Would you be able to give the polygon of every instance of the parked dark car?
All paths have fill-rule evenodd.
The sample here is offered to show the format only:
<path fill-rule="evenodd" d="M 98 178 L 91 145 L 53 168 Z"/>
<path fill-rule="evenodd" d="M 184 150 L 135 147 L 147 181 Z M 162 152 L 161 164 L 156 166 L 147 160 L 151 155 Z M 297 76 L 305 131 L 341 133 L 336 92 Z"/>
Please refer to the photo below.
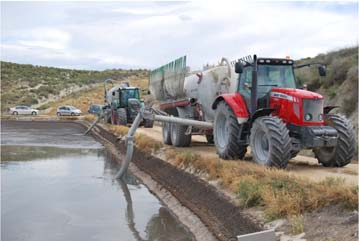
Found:
<path fill-rule="evenodd" d="M 88 110 L 88 113 L 98 115 L 98 116 L 102 114 L 103 110 L 103 105 L 97 104 L 94 104 L 90 105 L 90 106 Z"/>

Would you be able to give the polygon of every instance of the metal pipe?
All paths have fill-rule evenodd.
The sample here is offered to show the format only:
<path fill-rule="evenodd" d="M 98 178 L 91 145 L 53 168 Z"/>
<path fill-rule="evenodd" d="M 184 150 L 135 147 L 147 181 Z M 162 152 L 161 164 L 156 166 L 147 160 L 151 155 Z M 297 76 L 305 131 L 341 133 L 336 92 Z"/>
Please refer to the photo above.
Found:
<path fill-rule="evenodd" d="M 91 125 L 84 134 L 85 135 L 87 135 L 100 120 L 106 117 L 109 111 L 107 110 L 103 110 L 102 112 L 97 118 Z"/>
<path fill-rule="evenodd" d="M 127 148 L 125 161 L 122 164 L 120 169 L 117 174 L 116 173 L 115 179 L 122 178 L 122 177 L 127 170 L 131 160 L 132 160 L 133 153 L 134 149 L 134 145 L 133 141 L 135 132 L 143 118 L 142 115 L 142 111 L 143 110 L 139 111 L 133 123 L 132 124 L 130 129 L 126 137 L 126 140 Z"/>
<path fill-rule="evenodd" d="M 154 115 L 154 119 L 155 121 L 166 122 L 170 123 L 183 125 L 187 126 L 202 127 L 200 128 L 212 129 L 213 127 L 213 123 L 209 122 L 193 120 L 189 119 L 180 118 L 172 116 L 166 116 L 158 115 Z"/>

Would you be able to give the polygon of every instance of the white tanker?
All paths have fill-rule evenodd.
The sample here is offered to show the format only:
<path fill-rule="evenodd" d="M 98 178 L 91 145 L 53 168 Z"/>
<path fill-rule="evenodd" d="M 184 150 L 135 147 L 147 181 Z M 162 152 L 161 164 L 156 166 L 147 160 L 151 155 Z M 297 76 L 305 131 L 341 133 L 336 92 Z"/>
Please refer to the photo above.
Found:
<path fill-rule="evenodd" d="M 203 71 L 190 72 L 186 65 L 186 55 L 166 65 L 152 71 L 150 75 L 150 91 L 154 98 L 160 101 L 160 109 L 171 115 L 183 118 L 196 120 L 213 122 L 215 113 L 212 106 L 217 96 L 224 93 L 233 93 L 236 91 L 238 82 L 238 74 L 235 73 L 233 64 L 223 57 L 221 61 L 217 66 L 205 67 Z M 189 146 L 191 142 L 191 134 L 201 134 L 206 135 L 208 142 L 213 143 L 213 137 L 212 130 L 203 130 L 196 128 L 165 123 L 163 126 L 163 135 L 164 143 L 176 146 Z"/>

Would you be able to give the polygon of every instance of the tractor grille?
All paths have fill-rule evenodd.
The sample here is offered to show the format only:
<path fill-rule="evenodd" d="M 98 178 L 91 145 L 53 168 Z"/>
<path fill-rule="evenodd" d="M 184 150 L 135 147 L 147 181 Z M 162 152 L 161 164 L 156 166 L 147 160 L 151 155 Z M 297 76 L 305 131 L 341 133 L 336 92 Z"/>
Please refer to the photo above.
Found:
<path fill-rule="evenodd" d="M 141 104 L 139 100 L 135 99 L 129 99 L 128 102 L 128 104 L 131 109 L 132 110 L 138 112 L 140 109 L 141 108 Z"/>
<path fill-rule="evenodd" d="M 323 99 L 303 99 L 303 119 L 308 122 L 321 122 L 323 117 Z M 312 117 L 310 119 L 305 117 L 309 115 Z"/>

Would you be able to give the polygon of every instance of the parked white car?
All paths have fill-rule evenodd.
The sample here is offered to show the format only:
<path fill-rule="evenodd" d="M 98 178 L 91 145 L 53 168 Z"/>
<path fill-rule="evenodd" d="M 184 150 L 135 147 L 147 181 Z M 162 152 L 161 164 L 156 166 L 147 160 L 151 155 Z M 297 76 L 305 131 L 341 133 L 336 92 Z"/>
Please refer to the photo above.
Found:
<path fill-rule="evenodd" d="M 17 107 L 10 108 L 9 112 L 11 113 L 9 114 L 16 115 L 38 115 L 38 112 L 40 112 L 36 109 L 31 108 L 27 106 L 15 106 Z"/>
<path fill-rule="evenodd" d="M 61 106 L 57 108 L 57 115 L 59 116 L 63 116 L 67 115 L 72 116 L 78 116 L 82 114 L 81 110 L 78 109 L 72 106 Z"/>

